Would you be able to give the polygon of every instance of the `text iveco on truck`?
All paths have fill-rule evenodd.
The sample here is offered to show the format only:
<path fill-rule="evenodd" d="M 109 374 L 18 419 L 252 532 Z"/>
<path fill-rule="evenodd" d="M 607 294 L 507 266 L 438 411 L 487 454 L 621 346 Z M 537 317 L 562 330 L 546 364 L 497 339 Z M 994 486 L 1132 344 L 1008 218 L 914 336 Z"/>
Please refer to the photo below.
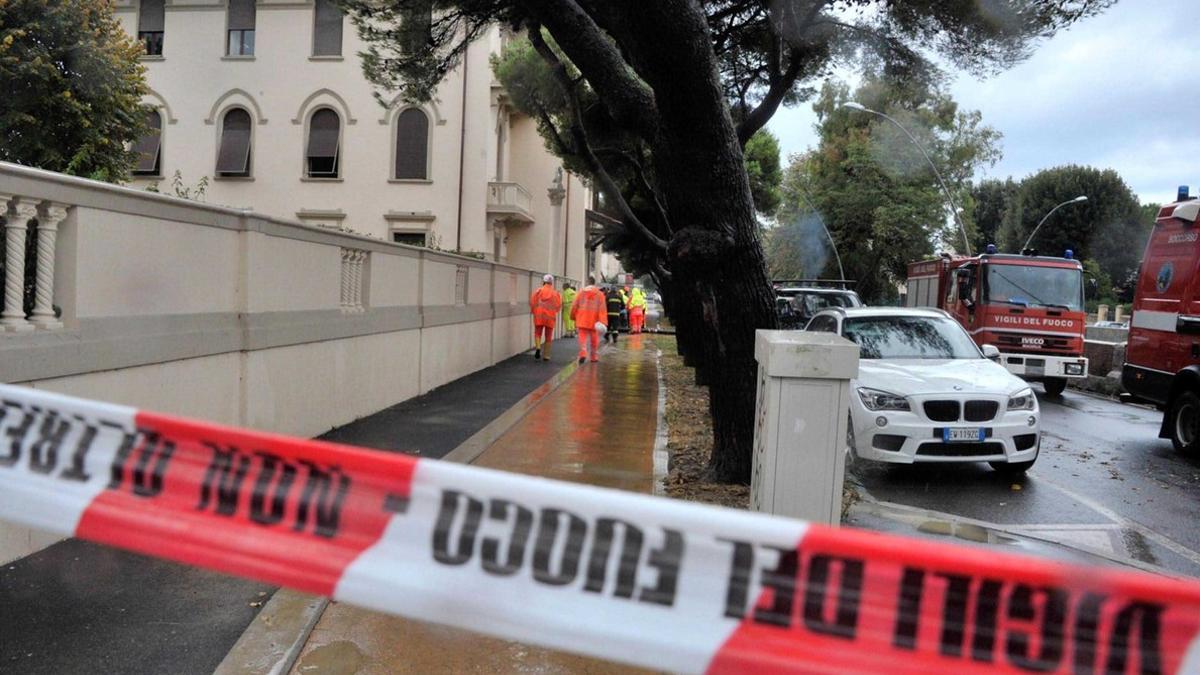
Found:
<path fill-rule="evenodd" d="M 1070 378 L 1084 378 L 1087 374 L 1087 360 L 1084 356 L 1085 318 L 1081 264 L 1067 252 L 1067 257 L 1000 254 L 990 245 L 987 253 L 976 256 L 947 256 L 908 264 L 906 305 L 938 307 L 947 311 L 967 330 L 978 345 L 992 345 L 1000 350 L 999 362 L 1014 374 L 1028 381 L 1040 381 L 1049 395 L 1061 394 Z"/>

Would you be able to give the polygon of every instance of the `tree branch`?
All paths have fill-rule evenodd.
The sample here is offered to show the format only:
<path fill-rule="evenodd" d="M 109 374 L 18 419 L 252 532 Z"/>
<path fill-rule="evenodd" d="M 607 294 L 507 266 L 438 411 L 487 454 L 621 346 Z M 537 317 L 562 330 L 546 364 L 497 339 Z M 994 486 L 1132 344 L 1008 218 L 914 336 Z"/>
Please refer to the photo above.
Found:
<path fill-rule="evenodd" d="M 793 88 L 802 69 L 803 59 L 793 51 L 787 69 L 776 77 L 772 77 L 769 89 L 757 106 L 747 114 L 737 128 L 738 142 L 744 147 L 751 137 L 766 124 L 777 111 L 784 98 Z"/>
<path fill-rule="evenodd" d="M 813 51 L 811 47 L 794 46 L 788 50 L 788 67 L 779 73 L 783 56 L 780 43 L 776 41 L 769 47 L 769 85 L 767 93 L 755 108 L 747 113 L 737 129 L 739 142 L 744 147 L 751 137 L 766 124 L 777 111 L 783 100 L 794 87 Z M 800 24 L 791 27 L 791 31 L 798 35 L 803 35 L 813 26 L 817 24 L 816 20 L 823 8 L 828 4 L 828 0 L 821 0 L 812 3 Z M 776 32 L 782 33 L 782 26 L 776 24 Z M 781 34 L 778 39 L 783 39 Z"/>
<path fill-rule="evenodd" d="M 669 233 L 671 231 L 669 218 L 659 196 L 658 191 L 653 188 L 645 172 L 643 163 L 624 150 L 613 148 L 599 148 L 594 151 L 598 154 L 611 154 L 622 159 L 633 168 L 636 177 L 649 198 L 655 206 L 659 218 Z"/>
<path fill-rule="evenodd" d="M 548 113 L 542 106 L 538 105 L 537 110 L 538 117 L 545 126 L 553 144 L 561 155 L 566 155 L 573 154 L 570 147 L 566 144 L 557 127 Z"/>
<path fill-rule="evenodd" d="M 599 186 L 618 208 L 622 216 L 622 220 L 640 234 L 651 244 L 659 250 L 666 251 L 668 247 L 666 242 L 651 231 L 635 214 L 613 179 L 593 152 L 584 129 L 582 111 L 577 89 L 566 67 L 541 36 L 540 26 L 534 25 L 529 29 L 529 40 L 536 50 L 551 68 L 553 74 L 563 87 L 570 101 L 574 120 L 570 127 L 578 152 L 593 172 Z"/>
<path fill-rule="evenodd" d="M 630 128 L 647 140 L 651 140 L 657 131 L 658 115 L 654 95 L 650 88 L 633 74 L 629 64 L 595 21 L 573 0 L 526 0 L 522 3 L 528 12 L 550 31 L 558 45 L 595 90 L 615 121 Z M 530 27 L 531 36 L 536 31 Z"/>

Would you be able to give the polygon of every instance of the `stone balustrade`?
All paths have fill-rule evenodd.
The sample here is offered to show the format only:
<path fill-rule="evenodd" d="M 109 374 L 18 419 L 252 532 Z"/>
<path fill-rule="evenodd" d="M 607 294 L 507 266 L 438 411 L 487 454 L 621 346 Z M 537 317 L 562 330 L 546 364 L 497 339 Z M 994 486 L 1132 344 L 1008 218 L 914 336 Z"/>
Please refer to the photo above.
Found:
<path fill-rule="evenodd" d="M 57 227 L 66 218 L 67 206 L 54 202 L 0 192 L 0 213 L 4 214 L 3 308 L 0 312 L 0 329 L 10 332 L 32 331 L 36 328 L 47 329 L 63 328 L 53 307 Z M 27 287 L 26 276 L 31 270 L 26 270 L 27 252 L 31 248 L 37 253 L 32 259 L 34 282 L 32 287 Z M 27 314 L 26 308 L 32 304 L 32 311 Z"/>

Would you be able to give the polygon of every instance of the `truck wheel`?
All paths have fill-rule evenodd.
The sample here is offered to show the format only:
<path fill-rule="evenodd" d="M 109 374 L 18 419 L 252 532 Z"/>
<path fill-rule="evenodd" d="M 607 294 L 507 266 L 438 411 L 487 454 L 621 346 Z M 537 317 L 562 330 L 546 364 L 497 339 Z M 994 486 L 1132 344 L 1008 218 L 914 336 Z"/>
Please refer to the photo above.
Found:
<path fill-rule="evenodd" d="M 1043 386 L 1047 395 L 1056 397 L 1060 396 L 1064 392 L 1067 385 L 1067 380 L 1063 378 L 1048 378 L 1043 381 Z"/>
<path fill-rule="evenodd" d="M 990 466 L 997 472 L 1007 476 L 1016 477 L 1022 476 L 1033 466 L 1037 459 L 1037 454 L 1033 459 L 1022 462 L 989 462 Z"/>
<path fill-rule="evenodd" d="M 1168 426 L 1172 443 L 1176 451 L 1185 454 L 1196 454 L 1200 449 L 1200 397 L 1193 391 L 1189 390 L 1181 393 L 1173 400 L 1168 412 L 1169 418 Z"/>

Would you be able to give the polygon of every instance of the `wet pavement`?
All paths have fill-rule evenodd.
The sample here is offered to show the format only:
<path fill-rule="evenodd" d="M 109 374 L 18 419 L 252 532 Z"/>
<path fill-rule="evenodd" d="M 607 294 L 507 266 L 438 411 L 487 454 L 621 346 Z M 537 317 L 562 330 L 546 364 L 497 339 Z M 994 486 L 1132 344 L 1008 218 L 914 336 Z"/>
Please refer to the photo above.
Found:
<path fill-rule="evenodd" d="M 1117 558 L 1127 558 L 1189 576 L 1200 576 L 1200 530 L 1195 527 L 1200 514 L 1200 459 L 1179 456 L 1167 440 L 1157 438 L 1162 413 L 1145 407 L 1130 405 L 1070 390 L 1060 397 L 1047 397 L 1036 387 L 1041 407 L 1043 438 L 1040 458 L 1024 479 L 1012 481 L 991 470 L 986 464 L 895 466 L 858 461 L 850 472 L 874 499 L 997 523 L 1008 529 L 1096 551 Z"/>
<path fill-rule="evenodd" d="M 617 346 L 604 346 L 599 364 L 585 364 L 479 456 L 473 465 L 639 492 L 653 491 L 653 455 L 657 426 L 657 388 L 656 347 L 644 336 L 622 336 Z M 334 603 L 327 608 L 291 672 L 295 675 L 359 674 L 455 672 L 624 673 L 637 671 L 605 662 L 483 636 L 457 629 L 396 618 Z"/>
<path fill-rule="evenodd" d="M 274 587 L 70 539 L 0 568 L 0 673 L 178 673 L 210 675 L 274 591 Z M 550 363 L 535 361 L 527 352 L 326 434 L 321 439 L 430 457 L 442 457 L 574 361 L 574 344 L 565 340 L 555 345 Z"/>

